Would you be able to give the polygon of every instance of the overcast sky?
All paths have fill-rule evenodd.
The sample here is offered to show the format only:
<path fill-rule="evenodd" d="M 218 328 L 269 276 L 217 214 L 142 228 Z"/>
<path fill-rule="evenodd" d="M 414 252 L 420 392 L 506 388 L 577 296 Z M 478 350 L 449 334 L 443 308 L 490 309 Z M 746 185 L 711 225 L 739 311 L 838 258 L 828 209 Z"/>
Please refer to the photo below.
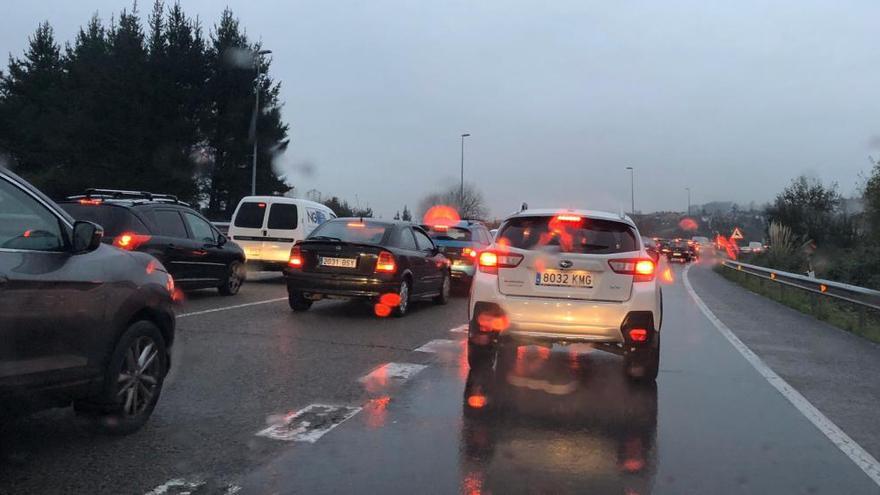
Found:
<path fill-rule="evenodd" d="M 483 190 L 493 215 L 502 216 L 526 200 L 529 205 L 629 209 L 629 164 L 635 168 L 636 210 L 685 210 L 689 185 L 694 204 L 715 200 L 767 202 L 795 176 L 803 172 L 840 184 L 841 192 L 851 195 L 870 166 L 868 155 L 880 156 L 875 137 L 880 133 L 880 1 L 705 2 L 467 1 L 390 1 L 181 0 L 186 11 L 212 26 L 227 3 L 252 36 L 274 51 L 272 73 L 283 85 L 284 117 L 291 125 L 292 144 L 280 164 L 300 193 L 313 188 L 368 205 L 387 218 L 407 203 L 412 209 L 426 192 L 459 183 L 460 134 L 466 131 L 465 177 Z M 105 20 L 131 2 L 103 0 L 4 1 L 0 29 L 0 53 L 22 54 L 29 34 L 42 19 L 51 23 L 59 40 L 70 40 L 95 10 Z M 307 178 L 295 171 L 302 162 L 314 165 L 315 173 Z M 142 14 L 152 2 L 141 1 Z"/>

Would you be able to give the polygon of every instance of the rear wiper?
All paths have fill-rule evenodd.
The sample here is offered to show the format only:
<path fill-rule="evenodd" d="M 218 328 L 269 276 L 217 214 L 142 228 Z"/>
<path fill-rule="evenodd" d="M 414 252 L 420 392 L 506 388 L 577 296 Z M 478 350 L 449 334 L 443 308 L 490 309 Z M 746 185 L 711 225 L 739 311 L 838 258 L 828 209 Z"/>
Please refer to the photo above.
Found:
<path fill-rule="evenodd" d="M 329 241 L 342 242 L 340 238 L 328 236 L 318 235 L 319 236 L 314 236 L 307 239 L 310 240 L 325 240 Z"/>

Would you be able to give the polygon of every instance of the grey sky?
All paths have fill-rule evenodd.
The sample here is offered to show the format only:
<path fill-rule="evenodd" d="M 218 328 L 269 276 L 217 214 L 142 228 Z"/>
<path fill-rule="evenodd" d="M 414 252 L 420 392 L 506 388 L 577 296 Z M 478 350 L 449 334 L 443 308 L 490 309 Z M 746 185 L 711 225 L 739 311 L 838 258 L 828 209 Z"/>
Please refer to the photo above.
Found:
<path fill-rule="evenodd" d="M 615 209 L 629 204 L 628 164 L 636 168 L 636 209 L 686 209 L 686 186 L 692 186 L 694 204 L 714 200 L 767 201 L 800 172 L 839 182 L 843 193 L 850 194 L 869 165 L 867 154 L 880 152 L 867 143 L 880 132 L 880 72 L 877 22 L 880 4 L 872 1 L 708 2 L 472 2 L 342 1 L 326 2 L 182 0 L 185 10 L 212 25 L 227 2 L 250 33 L 274 51 L 273 75 L 283 82 L 284 116 L 291 123 L 293 143 L 280 165 L 286 168 L 309 161 L 317 171 L 311 178 L 292 173 L 288 179 L 302 193 L 311 188 L 368 204 L 387 218 L 408 203 L 412 209 L 429 190 L 458 183 L 460 133 L 471 132 L 466 148 L 466 179 L 480 185 L 494 215 L 502 216 L 526 200 L 531 206 L 578 206 Z M 60 40 L 69 40 L 95 10 L 105 19 L 131 3 L 105 0 L 40 0 L 29 3 L 5 0 L 0 28 L 0 52 L 21 55 L 27 37 L 41 20 L 50 20 Z M 141 11 L 149 10 L 150 2 L 141 1 Z"/>

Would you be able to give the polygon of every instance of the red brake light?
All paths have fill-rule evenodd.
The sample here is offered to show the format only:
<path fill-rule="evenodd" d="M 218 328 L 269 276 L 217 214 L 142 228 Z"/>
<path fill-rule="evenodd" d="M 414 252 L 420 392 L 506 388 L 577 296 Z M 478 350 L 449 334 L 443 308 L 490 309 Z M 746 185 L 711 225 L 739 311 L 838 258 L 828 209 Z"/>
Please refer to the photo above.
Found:
<path fill-rule="evenodd" d="M 462 249 L 462 253 L 464 256 L 468 256 L 474 258 L 476 258 L 478 254 L 477 251 L 471 248 L 466 247 Z"/>
<path fill-rule="evenodd" d="M 258 203 L 258 207 L 260 208 L 264 208 L 266 207 L 266 203 L 260 202 L 262 203 Z"/>
<path fill-rule="evenodd" d="M 392 273 L 396 271 L 396 262 L 394 256 L 391 252 L 387 251 L 381 251 L 378 257 L 376 265 L 375 272 Z"/>
<path fill-rule="evenodd" d="M 467 403 L 469 407 L 477 409 L 482 408 L 486 405 L 487 399 L 485 395 L 474 394 L 468 397 Z"/>
<path fill-rule="evenodd" d="M 127 250 L 135 250 L 139 246 L 151 239 L 151 235 L 140 234 L 129 232 L 124 232 L 114 239 L 113 245 L 119 248 Z"/>
<path fill-rule="evenodd" d="M 583 219 L 580 216 L 574 215 L 561 214 L 556 216 L 556 220 L 562 222 L 579 222 Z"/>
<path fill-rule="evenodd" d="M 644 282 L 653 280 L 655 271 L 655 265 L 653 261 L 649 259 L 613 259 L 608 262 L 610 267 L 615 273 L 633 275 L 633 282 Z"/>
<path fill-rule="evenodd" d="M 349 227 L 360 228 L 364 228 L 365 226 L 365 224 L 364 223 L 356 222 L 350 222 L 346 224 Z"/>
<path fill-rule="evenodd" d="M 302 268 L 303 262 L 300 246 L 294 246 L 291 250 L 289 259 L 288 264 L 291 268 Z"/>
<path fill-rule="evenodd" d="M 647 329 L 641 328 L 633 328 L 628 331 L 630 339 L 634 342 L 646 342 L 648 337 L 648 333 Z"/>
<path fill-rule="evenodd" d="M 499 253 L 495 251 L 484 251 L 479 254 L 479 258 L 478 265 L 481 272 L 496 274 L 498 268 L 513 268 L 519 265 L 523 258 L 521 254 Z"/>
<path fill-rule="evenodd" d="M 85 199 L 81 199 L 78 201 L 80 204 L 87 205 L 98 205 L 102 203 L 102 199 L 93 199 L 83 198 Z"/>

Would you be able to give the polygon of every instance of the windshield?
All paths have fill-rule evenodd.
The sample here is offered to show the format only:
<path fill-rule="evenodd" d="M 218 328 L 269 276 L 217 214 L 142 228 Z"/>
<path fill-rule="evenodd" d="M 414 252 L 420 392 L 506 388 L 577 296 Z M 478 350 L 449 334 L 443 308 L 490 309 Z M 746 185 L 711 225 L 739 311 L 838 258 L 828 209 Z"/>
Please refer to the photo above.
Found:
<path fill-rule="evenodd" d="M 309 235 L 308 239 L 338 241 L 358 243 L 376 244 L 380 244 L 384 238 L 389 225 L 366 220 L 362 221 L 353 219 L 340 219 L 328 221 L 317 228 Z"/>
<path fill-rule="evenodd" d="M 428 230 L 430 237 L 436 240 L 457 241 L 468 241 L 472 240 L 472 235 L 471 231 L 465 228 L 455 227 L 438 227 L 434 226 Z"/>
<path fill-rule="evenodd" d="M 509 220 L 501 228 L 498 235 L 498 243 L 521 249 L 557 250 L 562 252 L 586 254 L 605 254 L 638 251 L 639 247 L 633 229 L 627 225 L 619 222 L 586 218 L 579 219 L 575 222 L 559 221 L 554 217 L 521 217 Z"/>
<path fill-rule="evenodd" d="M 124 207 L 107 205 L 95 205 L 75 203 L 63 203 L 59 205 L 76 220 L 89 221 L 99 225 L 103 228 L 105 237 L 115 237 L 125 232 L 145 234 L 150 233 L 142 221 L 136 217 Z"/>

